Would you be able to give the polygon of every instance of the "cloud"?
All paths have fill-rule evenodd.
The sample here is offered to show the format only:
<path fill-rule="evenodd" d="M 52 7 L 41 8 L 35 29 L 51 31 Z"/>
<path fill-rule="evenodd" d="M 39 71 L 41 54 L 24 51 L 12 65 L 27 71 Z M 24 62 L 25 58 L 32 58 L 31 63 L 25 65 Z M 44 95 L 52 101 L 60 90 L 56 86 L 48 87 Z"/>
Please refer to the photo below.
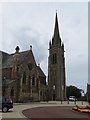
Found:
<path fill-rule="evenodd" d="M 40 63 L 42 68 L 44 69 L 45 66 L 47 66 L 48 61 L 47 63 L 48 49 L 48 37 L 44 35 L 43 35 L 34 29 L 30 27 L 26 26 L 22 26 L 24 27 L 20 27 L 19 29 L 14 29 L 10 30 L 11 35 L 9 36 L 8 41 L 10 41 L 10 42 L 4 44 L 4 48 L 6 46 L 11 46 L 11 48 L 7 47 L 7 51 L 14 51 L 14 50 L 18 44 L 19 47 L 20 45 L 20 51 L 30 50 L 28 49 L 30 49 L 30 45 L 32 45 L 33 49 L 33 51 L 37 64 Z M 47 73 L 46 71 L 48 70 L 45 70 L 46 75 Z M 14 41 L 11 42 L 11 40 L 12 40 Z"/>
<path fill-rule="evenodd" d="M 81 86 L 81 83 L 86 86 L 87 82 L 87 61 L 88 53 L 87 55 L 88 43 L 88 36 L 87 38 L 88 29 L 87 31 L 88 25 L 88 16 L 87 9 L 88 7 L 86 3 L 35 3 L 24 3 L 26 4 L 17 3 L 13 4 L 12 3 L 8 4 L 4 4 L 3 20 L 4 18 L 3 25 L 3 38 L 2 45 L 3 43 L 2 50 L 3 50 L 9 53 L 15 52 L 14 48 L 18 45 L 19 45 L 21 51 L 28 50 L 32 43 L 34 55 L 37 62 L 41 64 L 41 66 L 46 74 L 48 73 L 48 47 L 49 41 L 53 34 L 54 23 L 55 18 L 55 14 L 56 8 L 58 11 L 59 26 L 61 38 L 65 45 L 66 71 L 66 76 L 67 84 L 72 84 L 76 85 Z M 86 89 L 86 87 L 83 88 Z"/>

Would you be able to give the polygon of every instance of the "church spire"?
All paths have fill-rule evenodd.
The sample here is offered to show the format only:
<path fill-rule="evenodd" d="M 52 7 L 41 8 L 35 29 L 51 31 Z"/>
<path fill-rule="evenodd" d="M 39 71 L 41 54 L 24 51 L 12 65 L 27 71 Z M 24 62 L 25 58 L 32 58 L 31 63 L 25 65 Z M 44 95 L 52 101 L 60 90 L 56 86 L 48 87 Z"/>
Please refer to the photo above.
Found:
<path fill-rule="evenodd" d="M 57 15 L 57 11 L 56 11 L 55 24 L 54 31 L 54 35 L 52 40 L 52 44 L 54 42 L 56 44 L 60 43 L 61 46 L 61 41 L 59 32 L 58 19 Z"/>
<path fill-rule="evenodd" d="M 54 35 L 54 37 L 57 33 L 59 37 L 59 31 L 58 22 L 57 11 L 56 13 L 55 22 Z"/>

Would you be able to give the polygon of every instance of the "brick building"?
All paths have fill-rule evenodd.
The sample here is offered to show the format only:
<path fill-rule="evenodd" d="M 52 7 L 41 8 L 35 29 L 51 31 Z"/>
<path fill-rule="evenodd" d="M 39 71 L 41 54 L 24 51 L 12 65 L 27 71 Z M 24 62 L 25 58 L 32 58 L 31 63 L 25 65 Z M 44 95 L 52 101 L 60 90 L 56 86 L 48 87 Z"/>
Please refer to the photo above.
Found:
<path fill-rule="evenodd" d="M 30 50 L 22 52 L 19 52 L 19 48 L 17 45 L 16 50 L 17 51 L 13 54 L 8 54 L 4 52 L 0 52 L 2 53 L 2 86 L 3 84 L 2 94 L 7 96 L 11 96 L 13 98 L 14 102 L 19 102 L 36 101 L 45 100 L 46 98 L 47 87 L 46 84 L 46 77 L 39 65 L 37 66 L 32 50 L 32 46 L 30 46 Z"/>

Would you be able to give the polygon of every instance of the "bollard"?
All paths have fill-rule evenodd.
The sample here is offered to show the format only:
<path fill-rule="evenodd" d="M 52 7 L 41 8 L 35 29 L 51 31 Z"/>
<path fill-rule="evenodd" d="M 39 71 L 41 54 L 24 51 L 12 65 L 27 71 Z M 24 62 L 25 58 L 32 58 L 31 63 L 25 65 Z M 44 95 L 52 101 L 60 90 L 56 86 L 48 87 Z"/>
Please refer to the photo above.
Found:
<path fill-rule="evenodd" d="M 61 103 L 62 105 L 62 101 L 61 99 Z"/>
<path fill-rule="evenodd" d="M 69 100 L 67 102 L 69 105 Z"/>
<path fill-rule="evenodd" d="M 90 106 L 90 102 L 89 100 L 89 104 Z"/>
<path fill-rule="evenodd" d="M 76 99 L 74 102 L 75 106 L 76 104 Z"/>

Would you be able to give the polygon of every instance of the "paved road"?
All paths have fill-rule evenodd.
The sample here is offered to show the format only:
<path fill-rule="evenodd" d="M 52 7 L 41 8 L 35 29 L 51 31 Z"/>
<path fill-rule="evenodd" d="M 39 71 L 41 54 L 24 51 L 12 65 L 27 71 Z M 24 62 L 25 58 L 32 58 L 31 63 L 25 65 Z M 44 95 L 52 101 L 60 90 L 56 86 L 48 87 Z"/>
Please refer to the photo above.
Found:
<path fill-rule="evenodd" d="M 87 118 L 88 120 L 88 114 L 84 113 L 85 114 L 81 113 L 78 112 L 74 111 L 73 111 L 71 106 L 48 106 L 44 107 L 40 107 L 28 109 L 23 111 L 23 114 L 28 118 L 84 118 L 82 119 Z"/>
<path fill-rule="evenodd" d="M 47 104 L 47 102 L 33 103 L 24 103 L 14 104 L 14 108 L 10 110 L 8 110 L 10 111 L 6 113 L 2 113 L 0 110 L 0 118 L 2 116 L 4 118 L 24 118 L 23 113 L 22 115 L 22 111 L 26 109 L 38 107 L 49 106 L 74 106 L 74 102 L 70 102 L 68 105 L 67 102 L 63 102 L 61 105 L 61 102 L 57 101 L 59 102 L 55 101 L 50 102 L 52 101 L 49 102 Z M 77 105 L 82 105 L 82 102 L 77 102 Z M 87 102 L 83 102 L 83 105 L 87 105 L 88 103 Z"/>

